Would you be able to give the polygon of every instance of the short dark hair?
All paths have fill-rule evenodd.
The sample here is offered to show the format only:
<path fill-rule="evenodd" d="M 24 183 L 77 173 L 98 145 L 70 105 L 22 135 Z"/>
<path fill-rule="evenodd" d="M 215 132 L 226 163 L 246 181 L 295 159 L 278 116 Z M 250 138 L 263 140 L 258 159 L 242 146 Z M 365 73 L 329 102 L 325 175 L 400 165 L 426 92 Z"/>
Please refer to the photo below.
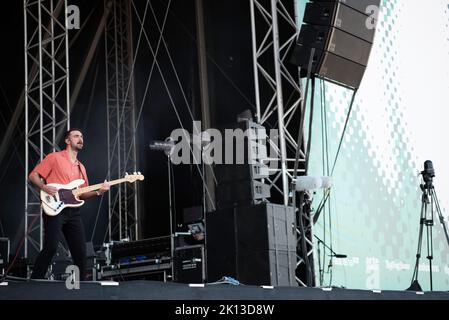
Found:
<path fill-rule="evenodd" d="M 67 131 L 66 132 L 64 136 L 64 143 L 66 139 L 69 138 L 69 137 L 71 133 L 71 132 L 75 131 L 79 131 L 82 132 L 81 129 L 77 128 L 72 128 Z"/>

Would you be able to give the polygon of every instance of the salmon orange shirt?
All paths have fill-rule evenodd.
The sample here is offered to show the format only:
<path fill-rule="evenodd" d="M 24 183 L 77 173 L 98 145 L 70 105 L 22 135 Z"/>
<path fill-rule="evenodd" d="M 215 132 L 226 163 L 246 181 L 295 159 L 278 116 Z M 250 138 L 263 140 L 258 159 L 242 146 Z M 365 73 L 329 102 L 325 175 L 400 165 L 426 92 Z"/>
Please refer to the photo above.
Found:
<path fill-rule="evenodd" d="M 36 172 L 45 179 L 47 184 L 52 183 L 63 184 L 67 184 L 75 180 L 79 179 L 83 179 L 85 183 L 79 187 L 84 187 L 89 185 L 88 179 L 87 175 L 86 170 L 83 164 L 77 160 L 73 163 L 71 160 L 67 150 L 62 150 L 64 151 L 50 153 L 33 169 L 32 173 Z"/>

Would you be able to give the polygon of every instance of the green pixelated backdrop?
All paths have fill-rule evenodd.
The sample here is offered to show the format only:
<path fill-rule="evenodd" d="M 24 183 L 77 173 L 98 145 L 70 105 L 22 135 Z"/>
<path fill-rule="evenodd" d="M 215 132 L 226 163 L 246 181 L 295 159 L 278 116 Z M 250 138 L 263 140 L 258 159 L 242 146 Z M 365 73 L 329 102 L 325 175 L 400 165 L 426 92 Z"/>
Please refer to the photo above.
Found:
<path fill-rule="evenodd" d="M 432 0 L 428 2 L 417 0 L 382 0 L 375 38 L 368 67 L 355 101 L 333 176 L 333 186 L 328 207 L 323 211 L 314 227 L 314 233 L 337 253 L 349 255 L 346 259 L 329 258 L 329 253 L 315 240 L 315 270 L 317 285 L 329 285 L 363 289 L 388 289 L 403 290 L 410 285 L 415 264 L 421 208 L 420 174 L 425 160 L 432 160 L 436 171 L 434 182 L 444 218 L 448 221 L 449 195 L 449 166 L 447 132 L 449 114 L 449 0 Z M 316 87 L 309 175 L 328 175 L 333 163 L 348 111 L 352 94 L 350 90 L 319 80 Z M 433 231 L 434 256 L 433 263 L 433 290 L 449 290 L 449 247 L 439 221 L 436 216 Z M 419 282 L 424 290 L 429 290 L 429 264 L 427 258 L 427 243 L 424 235 Z M 301 24 L 306 1 L 302 0 L 298 2 L 298 19 Z M 317 192 L 313 197 L 313 206 L 316 210 L 323 193 Z"/>

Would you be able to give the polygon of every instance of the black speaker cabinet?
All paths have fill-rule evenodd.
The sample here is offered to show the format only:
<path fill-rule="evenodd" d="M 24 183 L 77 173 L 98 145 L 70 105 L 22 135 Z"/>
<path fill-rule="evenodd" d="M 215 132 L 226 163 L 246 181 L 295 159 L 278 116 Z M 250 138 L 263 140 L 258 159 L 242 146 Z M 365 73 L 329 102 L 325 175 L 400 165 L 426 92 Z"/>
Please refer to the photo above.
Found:
<path fill-rule="evenodd" d="M 268 185 L 260 181 L 254 180 L 241 180 L 239 181 L 235 181 L 223 183 L 218 183 L 216 190 L 216 200 L 218 209 L 224 208 L 253 204 L 257 201 L 270 197 L 270 190 Z"/>
<path fill-rule="evenodd" d="M 370 5 L 371 6 L 375 6 L 379 8 L 380 4 L 380 0 L 313 0 L 316 2 L 321 2 L 338 3 L 338 2 L 365 14 L 369 14 Z"/>
<path fill-rule="evenodd" d="M 375 28 L 370 27 L 371 25 L 370 17 L 365 14 L 345 5 L 338 1 L 325 2 L 319 1 L 317 2 L 313 2 L 307 3 L 303 21 L 308 24 L 330 26 L 335 27 L 341 30 L 371 43 L 373 42 L 375 32 Z"/>
<path fill-rule="evenodd" d="M 175 281 L 181 283 L 205 283 L 205 270 L 204 247 L 203 243 L 202 244 L 194 245 L 175 248 L 174 257 L 174 263 Z"/>
<path fill-rule="evenodd" d="M 290 62 L 301 67 L 301 78 L 306 76 L 312 49 L 314 48 L 315 52 L 312 58 L 312 75 L 317 75 L 354 88 L 359 87 L 367 66 L 374 38 L 375 29 L 372 25 L 373 20 L 372 16 L 367 15 L 367 8 L 372 5 L 379 6 L 380 0 L 335 0 L 333 1 L 316 1 L 307 3 L 304 18 L 305 24 L 302 25 L 299 37 Z"/>
<path fill-rule="evenodd" d="M 308 25 L 303 25 L 298 38 L 298 43 L 305 46 L 318 49 L 322 51 L 327 51 L 333 54 L 351 61 L 358 64 L 365 66 L 367 65 L 372 45 L 371 43 L 356 37 L 337 28 L 328 26 Z M 307 59 L 311 56 L 309 55 Z"/>
<path fill-rule="evenodd" d="M 6 269 L 9 262 L 10 248 L 10 242 L 9 238 L 0 238 L 0 274 L 2 273 L 2 269 Z"/>
<path fill-rule="evenodd" d="M 218 183 L 224 183 L 242 180 L 262 179 L 269 177 L 269 169 L 267 165 L 259 162 L 254 161 L 253 163 L 241 164 L 216 164 L 214 167 L 214 173 Z"/>
<path fill-rule="evenodd" d="M 206 225 L 207 271 L 207 282 L 214 282 L 225 276 L 233 277 L 243 284 L 256 285 L 296 286 L 295 276 L 296 260 L 296 241 L 294 221 L 294 208 L 275 204 L 263 203 L 263 204 L 219 210 L 207 214 Z"/>
<path fill-rule="evenodd" d="M 325 78 L 331 79 L 353 88 L 358 88 L 363 78 L 366 67 L 347 59 L 341 57 L 330 52 L 316 49 L 313 58 L 311 71 L 313 74 L 317 74 Z M 297 44 L 294 51 L 291 62 L 305 68 L 307 68 L 311 54 L 312 48 Z M 301 69 L 301 77 L 306 77 L 306 69 Z"/>

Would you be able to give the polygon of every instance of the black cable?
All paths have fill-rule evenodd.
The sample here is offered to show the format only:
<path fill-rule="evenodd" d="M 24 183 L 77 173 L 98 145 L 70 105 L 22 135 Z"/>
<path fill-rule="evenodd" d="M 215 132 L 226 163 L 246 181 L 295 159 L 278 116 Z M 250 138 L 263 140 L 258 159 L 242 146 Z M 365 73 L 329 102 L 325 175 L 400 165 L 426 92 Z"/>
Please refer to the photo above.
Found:
<path fill-rule="evenodd" d="M 185 101 L 186 107 L 188 111 L 191 118 L 192 122 L 195 121 L 192 108 L 189 104 L 182 85 L 179 79 L 178 73 L 176 69 L 168 47 L 166 42 L 163 36 L 163 30 L 158 23 L 156 14 L 152 5 L 150 1 L 150 8 L 161 36 L 162 41 L 168 56 L 170 63 L 175 75 L 179 86 Z M 197 165 L 198 172 L 199 172 L 204 186 L 205 184 L 206 191 L 211 205 L 215 210 L 215 205 L 212 200 L 209 189 L 208 188 L 204 176 L 205 173 L 201 171 Z M 217 184 L 217 179 L 211 166 L 210 168 L 210 172 L 214 180 L 215 184 Z M 167 14 L 172 12 L 168 10 L 169 9 L 167 6 Z M 193 154 L 193 150 L 191 149 L 191 150 Z M 162 71 L 161 74 L 162 77 Z M 181 124 L 182 127 L 182 123 Z"/>
<path fill-rule="evenodd" d="M 326 176 L 330 175 L 329 160 L 329 142 L 328 127 L 327 118 L 326 95 L 326 86 L 324 80 L 322 80 L 323 96 L 323 107 L 325 116 L 324 119 L 325 125 L 325 129 L 326 153 L 325 151 L 326 159 Z M 332 217 L 329 202 L 326 209 L 326 201 L 324 204 L 324 217 L 326 217 L 326 210 L 329 217 L 328 222 L 329 226 L 330 248 L 331 252 L 333 252 L 333 242 Z M 330 268 L 330 275 L 329 286 L 333 285 L 332 284 L 333 276 L 333 268 Z M 331 255 L 330 260 L 330 265 L 333 266 L 333 255 Z M 329 200 L 331 196 L 329 192 L 328 198 Z"/>
<path fill-rule="evenodd" d="M 329 175 L 329 140 L 327 120 L 326 95 L 324 79 L 321 82 L 321 109 L 322 141 L 322 152 L 324 156 L 322 161 L 323 169 L 323 175 Z M 328 199 L 330 199 L 330 193 L 326 193 L 328 194 L 323 195 L 323 198 L 318 207 L 316 212 L 324 211 L 323 218 L 323 255 L 322 257 L 324 266 L 327 254 L 326 253 L 328 248 L 325 246 L 327 234 L 329 231 L 330 241 L 329 249 L 333 252 L 333 243 L 332 218 L 331 211 L 329 206 Z M 330 255 L 330 258 L 327 272 L 329 275 L 329 286 L 333 285 L 332 284 L 333 274 L 333 255 Z M 324 278 L 324 274 L 320 274 L 320 281 Z M 313 222 L 316 223 L 316 217 Z"/>
<path fill-rule="evenodd" d="M 0 178 L 0 183 L 2 182 L 8 171 L 8 169 L 10 165 L 14 154 L 17 155 L 20 164 L 23 170 L 25 168 L 22 159 L 15 143 L 17 139 L 17 136 L 13 136 L 12 141 L 13 139 L 13 143 L 14 153 L 11 153 L 11 156 L 6 166 L 4 166 L 4 170 L 2 175 Z M 5 103 L 10 111 L 12 112 L 11 104 L 10 104 L 2 84 L 0 83 L 0 90 L 4 99 Z M 0 116 L 2 120 L 6 127 L 8 124 L 2 112 L 0 112 Z M 21 132 L 22 137 L 23 136 L 23 132 Z"/>
<path fill-rule="evenodd" d="M 331 213 L 328 207 L 329 223 L 329 227 L 330 245 L 330 249 L 333 250 L 332 231 L 332 222 Z M 329 286 L 332 286 L 333 274 L 333 255 L 330 256 L 329 267 Z"/>
<path fill-rule="evenodd" d="M 5 277 L 9 276 L 8 275 L 8 274 L 15 264 L 20 251 L 26 240 L 25 239 L 28 234 L 36 222 L 39 217 L 40 219 L 40 215 L 36 215 L 32 221 L 31 222 L 29 227 L 27 231 L 27 234 L 23 236 L 16 250 L 15 256 L 9 265 L 8 268 L 6 268 L 4 276 Z"/>
<path fill-rule="evenodd" d="M 322 159 L 323 171 L 323 175 L 326 176 L 326 164 L 328 160 L 325 150 L 327 135 L 326 137 L 325 119 L 326 115 L 325 110 L 325 106 L 323 101 L 324 97 L 324 82 L 325 81 L 321 80 L 321 90 L 320 94 L 321 102 L 321 112 L 322 140 L 322 154 L 324 155 Z M 323 218 L 323 242 L 326 242 L 326 216 L 324 213 Z M 324 267 L 323 270 L 320 270 L 320 285 L 322 285 L 324 281 Z M 323 267 L 326 259 L 326 252 L 327 248 L 323 245 Z M 318 247 L 321 245 L 318 243 Z"/>
<path fill-rule="evenodd" d="M 4 230 L 3 225 L 0 217 L 0 230 L 3 238 L 4 237 L 6 236 Z"/>
<path fill-rule="evenodd" d="M 180 115 L 179 111 L 178 111 L 174 100 L 169 89 L 167 82 L 164 77 L 160 66 L 156 59 L 158 51 L 160 40 L 164 41 L 164 46 L 166 46 L 165 40 L 163 40 L 162 32 L 157 46 L 156 51 L 154 51 L 150 41 L 146 32 L 143 27 L 144 25 L 138 14 L 136 14 L 140 24 L 149 48 L 154 59 L 152 66 L 152 71 L 155 64 L 159 71 L 160 76 L 166 90 L 171 103 L 171 106 L 182 129 L 185 130 Z M 193 149 L 189 143 L 189 148 L 194 158 L 196 168 L 204 184 L 205 183 L 205 179 L 199 167 L 198 161 L 195 157 L 195 152 L 194 154 Z M 141 113 L 143 105 L 144 100 L 145 100 L 148 87 L 151 77 L 152 72 L 151 70 L 150 76 L 147 83 L 144 96 L 139 113 L 138 118 L 136 122 L 139 123 Z M 206 188 L 207 194 L 212 203 L 211 196 L 208 188 Z M 132 2 L 134 10 L 137 12 L 137 9 Z M 190 107 L 186 109 L 191 113 Z M 179 87 L 183 93 L 182 86 Z M 214 211 L 216 206 L 213 206 Z M 167 10 L 167 15 L 169 12 Z M 176 75 L 176 69 L 175 72 Z"/>
<path fill-rule="evenodd" d="M 344 127 L 341 136 L 336 154 L 332 168 L 330 175 L 331 174 L 332 176 L 341 150 L 342 145 L 345 135 L 349 122 L 350 116 L 354 105 L 355 99 L 357 93 L 357 89 L 355 89 L 352 96 Z M 329 220 L 329 231 L 331 239 L 331 242 L 330 247 L 332 250 L 332 219 L 330 210 L 328 210 Z M 330 274 L 330 284 L 328 285 L 332 285 L 333 276 L 333 272 L 332 263 L 333 258 L 331 255 L 329 267 L 330 266 L 329 270 Z M 326 205 L 326 202 L 324 202 L 324 205 Z"/>
<path fill-rule="evenodd" d="M 344 127 L 340 139 L 339 144 L 331 171 L 330 176 L 332 176 L 341 150 L 342 145 L 348 125 L 351 113 L 353 108 L 356 95 L 358 89 L 355 89 L 352 96 Z M 319 216 L 319 213 L 323 210 L 325 211 L 324 215 L 326 215 L 326 204 L 330 197 L 330 193 L 326 193 L 321 200 L 319 205 L 316 211 L 318 215 L 316 214 L 313 219 L 314 223 L 316 222 Z M 328 136 L 327 119 L 328 118 L 324 117 L 325 121 L 326 143 L 326 152 L 327 164 L 329 163 L 329 153 Z M 329 206 L 327 212 L 329 216 L 329 231 L 331 244 L 330 248 L 332 248 L 332 221 L 331 214 Z M 330 282 L 332 282 L 332 270 L 333 269 L 329 268 L 330 278 Z M 323 89 L 324 103 L 325 101 L 325 86 L 323 83 Z M 327 171 L 329 176 L 329 167 L 327 166 Z M 332 258 L 331 256 L 330 266 L 332 266 Z M 326 114 L 326 109 L 324 106 L 324 111 Z"/>
<path fill-rule="evenodd" d="M 173 212 L 173 225 L 174 229 L 173 232 L 176 232 L 177 227 L 176 220 L 177 215 L 176 206 L 176 197 L 175 193 L 176 191 L 175 184 L 174 171 L 172 162 L 170 160 L 169 164 L 171 172 L 170 176 L 171 182 L 172 194 L 173 202 L 172 206 Z"/>
<path fill-rule="evenodd" d="M 97 79 L 99 71 L 99 65 L 100 65 L 98 61 L 99 60 L 98 55 L 99 57 L 99 50 L 96 50 L 95 56 L 94 60 L 96 65 L 95 69 L 95 73 L 94 76 L 93 83 L 89 99 L 87 111 L 86 110 L 85 115 L 84 122 L 82 128 L 87 128 L 88 121 L 91 119 L 89 115 L 91 111 L 93 103 L 94 94 L 96 91 Z"/>
<path fill-rule="evenodd" d="M 341 136 L 336 154 L 333 165 L 331 173 L 332 176 L 334 171 L 334 170 L 340 153 L 343 141 L 345 137 L 346 130 L 348 125 L 351 113 L 353 108 L 356 95 L 357 91 L 357 89 L 355 89 L 352 96 L 349 108 L 345 122 L 345 123 Z"/>
<path fill-rule="evenodd" d="M 252 109 L 255 112 L 256 108 L 254 104 L 239 88 L 237 84 L 232 81 L 230 77 L 229 77 L 212 57 L 210 53 L 208 52 L 206 48 L 204 48 L 206 55 L 207 59 L 213 64 L 231 85 L 242 97 L 248 104 Z M 190 39 L 196 44 L 198 42 L 195 35 L 192 34 L 185 25 L 173 12 L 169 12 L 169 13 L 185 32 Z M 158 1 L 161 3 L 164 3 L 160 0 Z"/>
<path fill-rule="evenodd" d="M 117 231 L 118 227 L 118 222 L 111 231 L 111 234 L 110 235 L 112 240 L 112 235 Z M 107 235 L 108 235 L 109 229 L 107 225 L 106 230 L 106 231 L 103 238 L 103 243 L 105 243 Z M 111 218 L 114 218 L 114 215 L 112 215 Z M 118 193 L 119 192 L 117 192 L 116 197 Z"/>
<path fill-rule="evenodd" d="M 309 125 L 308 132 L 309 130 L 309 132 L 307 144 L 306 157 L 305 169 L 306 175 L 308 172 L 309 160 L 310 156 L 312 139 L 313 125 L 313 118 L 315 94 L 315 77 L 312 77 L 311 80 L 312 84 L 311 88 L 312 92 L 312 97 L 310 103 Z"/>
<path fill-rule="evenodd" d="M 99 50 L 97 50 L 96 53 L 94 60 L 96 65 L 92 88 L 90 96 L 87 110 L 83 128 L 86 128 L 88 120 L 90 120 L 89 114 L 90 114 L 93 103 L 94 92 L 96 91 L 97 79 L 99 71 Z M 100 201 L 99 206 L 97 210 L 97 213 L 91 237 L 91 241 L 92 243 L 94 237 L 99 217 L 100 212 L 104 197 L 104 195 L 102 195 Z"/>
<path fill-rule="evenodd" d="M 17 155 L 19 162 L 23 169 L 24 169 L 24 165 L 19 153 L 17 147 L 15 143 L 13 143 L 14 152 L 10 154 L 10 159 L 9 157 L 8 161 L 4 167 L 3 165 L 3 172 L 0 178 L 0 183 L 2 182 L 6 175 L 13 159 L 14 155 Z M 5 91 L 1 82 L 0 83 L 0 90 L 3 97 L 6 105 L 12 114 L 12 109 Z M 1 218 L 0 219 L 0 230 L 3 238 L 6 236 Z M 9 125 L 0 109 L 0 116 L 5 126 Z M 17 140 L 17 137 L 14 139 L 13 140 Z"/>
<path fill-rule="evenodd" d="M 445 220 L 441 210 L 439 202 L 435 189 L 433 189 L 432 194 L 434 197 L 435 201 L 435 205 L 439 219 L 440 222 L 443 228 L 444 233 L 448 244 L 449 246 L 449 235 L 446 224 L 445 225 Z"/>

